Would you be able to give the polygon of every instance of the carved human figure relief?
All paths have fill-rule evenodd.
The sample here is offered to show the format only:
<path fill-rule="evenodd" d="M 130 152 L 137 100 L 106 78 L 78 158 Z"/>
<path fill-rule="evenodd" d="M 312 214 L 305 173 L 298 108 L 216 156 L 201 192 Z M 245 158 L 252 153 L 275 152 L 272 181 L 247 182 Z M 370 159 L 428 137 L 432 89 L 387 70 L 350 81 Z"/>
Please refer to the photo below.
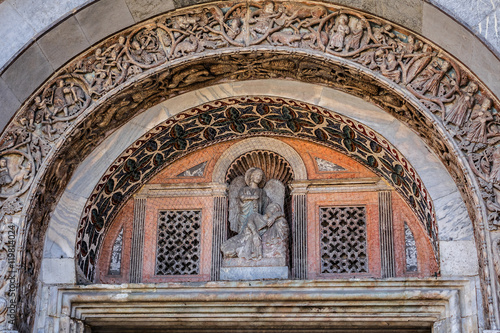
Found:
<path fill-rule="evenodd" d="M 494 120 L 491 110 L 492 103 L 490 99 L 485 98 L 481 105 L 478 109 L 473 110 L 470 120 L 471 120 L 468 129 L 467 139 L 469 142 L 476 143 L 487 144 L 488 138 L 489 126 L 490 122 Z"/>
<path fill-rule="evenodd" d="M 449 62 L 445 61 L 441 63 L 435 60 L 428 67 L 422 71 L 421 75 L 417 78 L 410 84 L 410 88 L 411 88 L 419 94 L 423 95 L 429 92 L 432 97 L 438 97 L 440 84 L 442 80 L 451 66 Z"/>
<path fill-rule="evenodd" d="M 486 199 L 486 206 L 488 210 L 488 220 L 494 229 L 500 227 L 500 146 L 495 147 L 491 147 L 487 149 L 480 154 L 469 154 L 469 163 L 474 173 L 475 173 L 484 189 L 484 196 Z"/>
<path fill-rule="evenodd" d="M 348 25 L 347 26 L 348 20 L 348 16 L 343 14 L 339 16 L 338 23 L 336 29 L 331 29 L 331 34 L 330 39 L 328 44 L 328 48 L 337 51 L 341 51 L 344 47 L 345 37 L 350 33 L 350 29 Z"/>
<path fill-rule="evenodd" d="M 34 174 L 33 160 L 26 154 L 19 151 L 10 150 L 0 154 L 0 198 L 7 198 L 11 196 L 17 196 L 25 192 L 28 188 L 33 178 Z"/>
<path fill-rule="evenodd" d="M 12 177 L 10 176 L 10 172 L 7 166 L 7 161 L 5 158 L 1 158 L 0 161 L 0 190 L 2 190 L 2 187 L 7 186 L 12 182 Z"/>
<path fill-rule="evenodd" d="M 458 97 L 457 102 L 448 112 L 445 117 L 445 124 L 450 122 L 458 126 L 463 126 L 467 120 L 469 116 L 470 111 L 474 105 L 475 101 L 474 94 L 478 91 L 478 86 L 474 82 L 470 82 L 466 88 L 460 92 L 460 96 Z"/>
<path fill-rule="evenodd" d="M 287 255 L 287 243 L 289 228 L 283 212 L 283 208 L 285 189 L 284 185 L 279 181 L 274 179 L 270 180 L 266 183 L 264 179 L 264 172 L 258 168 L 251 168 L 246 171 L 245 176 L 240 176 L 231 181 L 229 192 L 229 213 L 230 229 L 238 234 L 222 244 L 221 249 L 225 261 L 232 258 L 241 259 L 233 266 L 260 266 L 259 261 L 264 266 L 285 266 Z"/>

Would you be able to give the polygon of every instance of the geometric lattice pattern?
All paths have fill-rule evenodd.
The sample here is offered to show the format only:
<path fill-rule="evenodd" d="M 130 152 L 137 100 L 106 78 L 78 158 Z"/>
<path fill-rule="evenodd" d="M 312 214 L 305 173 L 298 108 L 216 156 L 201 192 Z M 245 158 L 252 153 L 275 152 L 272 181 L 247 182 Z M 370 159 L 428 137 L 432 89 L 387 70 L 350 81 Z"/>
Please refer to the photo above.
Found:
<path fill-rule="evenodd" d="M 320 236 L 321 258 L 321 273 L 362 273 L 368 271 L 368 265 L 366 245 L 366 212 L 365 207 L 320 207 Z"/>
<path fill-rule="evenodd" d="M 157 243 L 156 262 L 155 275 L 194 275 L 199 274 L 200 258 L 200 250 L 201 210 L 170 210 L 159 212 Z"/>

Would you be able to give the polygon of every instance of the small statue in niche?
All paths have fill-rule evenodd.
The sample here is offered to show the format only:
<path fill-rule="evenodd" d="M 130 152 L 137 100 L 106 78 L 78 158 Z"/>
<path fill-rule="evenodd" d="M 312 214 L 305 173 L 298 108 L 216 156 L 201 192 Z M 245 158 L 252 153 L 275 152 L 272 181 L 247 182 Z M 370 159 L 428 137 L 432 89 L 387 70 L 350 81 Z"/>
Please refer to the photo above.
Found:
<path fill-rule="evenodd" d="M 275 179 L 271 179 L 266 183 L 264 177 L 264 172 L 258 168 L 251 168 L 246 171 L 245 176 L 239 176 L 232 181 L 229 188 L 229 214 L 230 230 L 239 233 L 222 244 L 221 249 L 224 259 L 223 266 L 286 266 L 289 228 L 283 212 L 283 207 L 285 188 L 281 182 Z"/>
<path fill-rule="evenodd" d="M 248 217 L 247 222 L 243 229 L 237 236 L 233 237 L 227 241 L 221 246 L 221 250 L 225 258 L 241 258 L 249 260 L 261 260 L 263 257 L 263 246 L 270 248 L 275 247 L 272 245 L 279 245 L 280 242 L 286 240 L 288 235 L 288 225 L 280 206 L 275 203 L 271 203 L 266 208 L 265 214 L 254 213 Z M 278 248 L 273 251 L 273 255 L 277 254 L 282 255 L 286 254 Z"/>

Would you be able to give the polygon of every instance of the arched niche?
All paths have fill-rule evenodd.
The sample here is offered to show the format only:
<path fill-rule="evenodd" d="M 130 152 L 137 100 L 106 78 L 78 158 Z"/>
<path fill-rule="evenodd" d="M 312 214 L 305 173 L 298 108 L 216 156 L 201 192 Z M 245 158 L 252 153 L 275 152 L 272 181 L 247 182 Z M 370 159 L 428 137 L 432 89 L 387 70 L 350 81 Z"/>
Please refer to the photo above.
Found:
<path fill-rule="evenodd" d="M 226 170 L 222 183 L 210 182 L 219 175 L 220 164 L 231 165 L 242 158 L 247 158 L 236 175 L 244 175 L 244 171 L 256 165 L 262 168 L 266 176 L 264 183 L 271 180 L 272 169 L 282 167 L 280 161 L 290 167 L 283 186 L 292 188 L 291 194 L 287 190 L 284 199 L 285 217 L 291 232 L 286 248 L 287 258 L 274 259 L 273 254 L 264 250 L 262 266 L 270 263 L 278 266 L 268 266 L 267 278 L 273 269 L 282 265 L 290 269 L 290 275 L 281 272 L 281 279 L 329 280 L 350 278 L 427 277 L 438 274 L 438 267 L 427 232 L 410 208 L 396 191 L 376 174 L 347 156 L 320 144 L 298 138 L 276 136 L 272 138 L 260 137 L 223 141 L 194 151 L 169 164 L 146 183 L 122 205 L 115 217 L 106 224 L 101 246 L 96 251 L 96 271 L 93 283 L 119 284 L 131 282 L 152 283 L 170 282 L 217 281 L 235 277 L 222 274 L 236 265 L 251 274 L 252 267 L 260 267 L 258 263 L 235 259 L 220 263 L 221 244 L 237 234 L 230 231 L 228 217 L 231 213 L 231 188 L 233 181 Z M 409 259 L 403 253 L 415 250 L 417 261 L 413 270 L 407 268 Z M 297 164 L 304 169 L 305 178 L 294 178 Z M 403 236 L 408 228 L 414 246 L 406 246 L 408 236 Z M 390 229 L 389 235 L 381 235 L 384 229 Z M 303 260 L 304 267 L 294 267 Z M 305 219 L 300 218 L 303 210 L 307 215 Z M 331 229 L 341 229 L 332 235 Z M 290 155 L 296 160 L 289 164 Z M 339 258 L 348 254 L 349 260 Z M 229 191 L 220 191 L 228 185 Z M 296 252 L 306 254 L 299 258 Z M 294 154 L 286 153 L 292 149 Z M 135 227 L 140 223 L 142 228 Z"/>
<path fill-rule="evenodd" d="M 225 151 L 218 161 L 214 168 L 213 179 L 214 182 L 222 183 L 226 182 L 225 178 L 229 167 L 236 157 L 238 157 L 243 154 L 254 150 L 265 149 L 272 151 L 279 154 L 289 162 L 294 174 L 294 180 L 302 180 L 307 178 L 306 171 L 303 161 L 292 147 L 280 141 L 270 138 L 261 137 L 259 138 L 252 138 L 244 140 Z"/>

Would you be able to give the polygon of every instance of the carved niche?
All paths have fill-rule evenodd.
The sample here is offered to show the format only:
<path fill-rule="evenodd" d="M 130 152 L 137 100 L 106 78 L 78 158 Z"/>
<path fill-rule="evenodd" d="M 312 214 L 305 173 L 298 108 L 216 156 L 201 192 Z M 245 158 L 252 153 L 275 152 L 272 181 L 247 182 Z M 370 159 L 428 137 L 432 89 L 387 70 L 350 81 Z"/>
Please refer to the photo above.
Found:
<path fill-rule="evenodd" d="M 286 186 L 293 178 L 293 171 L 289 163 L 281 155 L 268 151 L 259 150 L 249 152 L 240 156 L 233 161 L 226 174 L 226 179 L 229 183 L 229 210 L 228 214 L 229 228 L 229 239 L 222 244 L 221 249 L 223 256 L 220 278 L 230 280 L 270 278 L 288 278 L 289 264 L 289 242 L 290 226 L 285 213 L 288 201 Z"/>
<path fill-rule="evenodd" d="M 229 226 L 231 231 L 237 234 L 223 243 L 221 247 L 223 258 L 221 272 L 221 279 L 235 280 L 269 278 L 288 278 L 288 246 L 289 226 L 284 213 L 285 187 L 283 183 L 275 179 L 266 180 L 264 171 L 260 168 L 252 167 L 245 171 L 245 175 L 237 177 L 232 181 L 229 187 Z M 252 269 L 259 266 L 259 270 Z M 251 266 L 251 269 L 243 270 Z"/>

